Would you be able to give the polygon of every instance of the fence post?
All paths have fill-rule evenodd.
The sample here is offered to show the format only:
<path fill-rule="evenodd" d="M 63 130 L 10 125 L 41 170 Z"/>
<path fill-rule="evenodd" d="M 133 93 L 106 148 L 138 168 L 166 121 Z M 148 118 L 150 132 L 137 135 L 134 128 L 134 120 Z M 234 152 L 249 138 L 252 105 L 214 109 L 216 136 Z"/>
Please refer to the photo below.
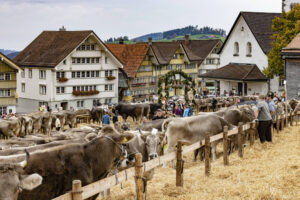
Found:
<path fill-rule="evenodd" d="M 142 157 L 141 153 L 139 153 L 135 155 L 135 174 L 136 190 L 137 200 L 143 200 L 144 198 L 144 190 L 143 173 Z"/>
<path fill-rule="evenodd" d="M 281 114 L 281 126 L 283 132 L 284 126 L 284 116 L 285 115 Z"/>
<path fill-rule="evenodd" d="M 82 195 L 82 187 L 81 180 L 74 180 L 72 183 L 72 199 L 75 200 L 83 200 Z"/>
<path fill-rule="evenodd" d="M 290 115 L 290 126 L 293 126 L 293 113 L 292 112 L 288 115 Z"/>
<path fill-rule="evenodd" d="M 296 127 L 298 124 L 298 112 L 295 113 L 296 119 Z"/>
<path fill-rule="evenodd" d="M 209 104 L 207 102 L 206 106 L 207 108 L 206 107 L 206 112 L 209 112 Z"/>
<path fill-rule="evenodd" d="M 250 128 L 249 132 L 250 136 L 250 145 L 251 147 L 254 143 L 255 139 L 255 131 L 256 127 L 255 129 L 255 123 L 253 122 L 250 123 Z"/>
<path fill-rule="evenodd" d="M 288 111 L 285 116 L 286 126 L 287 128 L 289 124 L 288 123 L 288 113 L 289 115 Z"/>
<path fill-rule="evenodd" d="M 228 152 L 229 148 L 228 141 L 228 126 L 224 126 L 223 135 L 223 159 L 224 165 L 228 165 L 229 163 Z"/>
<path fill-rule="evenodd" d="M 280 123 L 279 119 L 279 115 L 277 111 L 276 114 L 276 129 L 278 134 L 279 132 L 279 128 L 280 124 L 278 123 Z"/>
<path fill-rule="evenodd" d="M 207 132 L 205 136 L 205 175 L 208 176 L 210 175 L 211 166 L 210 163 L 210 157 L 209 159 L 211 149 L 210 138 L 210 132 Z"/>
<path fill-rule="evenodd" d="M 243 123 L 241 122 L 239 122 L 238 127 L 238 151 L 239 157 L 243 158 L 241 157 L 243 157 L 243 146 L 242 142 L 243 132 Z"/>
<path fill-rule="evenodd" d="M 176 186 L 178 187 L 182 187 L 183 185 L 183 168 L 182 151 L 182 143 L 180 142 L 178 142 L 177 147 L 177 154 L 176 171 Z"/>

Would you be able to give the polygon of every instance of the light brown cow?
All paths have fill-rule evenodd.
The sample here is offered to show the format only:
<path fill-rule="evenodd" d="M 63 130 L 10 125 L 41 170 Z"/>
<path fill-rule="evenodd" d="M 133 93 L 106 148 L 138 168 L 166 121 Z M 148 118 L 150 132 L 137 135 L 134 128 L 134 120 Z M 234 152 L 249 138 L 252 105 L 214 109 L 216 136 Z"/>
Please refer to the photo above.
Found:
<path fill-rule="evenodd" d="M 167 127 L 165 136 L 167 141 L 167 146 L 166 153 L 168 153 L 176 150 L 176 146 L 179 140 L 185 144 L 189 145 L 201 140 L 205 139 L 205 135 L 208 131 L 211 136 L 215 135 L 223 131 L 224 126 L 228 126 L 231 130 L 234 127 L 222 118 L 218 116 L 214 115 L 201 115 L 199 116 L 194 116 L 183 118 L 177 118 L 167 119 L 164 123 L 162 127 L 164 132 L 164 127 L 168 126 Z M 217 141 L 212 144 L 212 150 L 213 160 L 217 159 L 216 158 L 215 152 L 216 148 Z"/>

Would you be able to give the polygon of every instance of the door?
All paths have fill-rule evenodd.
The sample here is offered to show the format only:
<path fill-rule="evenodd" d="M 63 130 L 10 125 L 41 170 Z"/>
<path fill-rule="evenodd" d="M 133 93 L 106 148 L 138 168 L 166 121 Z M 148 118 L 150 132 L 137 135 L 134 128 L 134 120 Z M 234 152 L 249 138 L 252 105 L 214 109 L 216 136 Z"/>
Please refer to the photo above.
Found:
<path fill-rule="evenodd" d="M 61 106 L 63 110 L 67 110 L 67 107 L 68 103 L 67 102 L 63 102 L 62 101 Z"/>
<path fill-rule="evenodd" d="M 238 94 L 236 95 L 241 96 L 242 96 L 243 83 L 238 83 Z"/>
<path fill-rule="evenodd" d="M 244 83 L 244 96 L 247 96 L 247 83 Z"/>

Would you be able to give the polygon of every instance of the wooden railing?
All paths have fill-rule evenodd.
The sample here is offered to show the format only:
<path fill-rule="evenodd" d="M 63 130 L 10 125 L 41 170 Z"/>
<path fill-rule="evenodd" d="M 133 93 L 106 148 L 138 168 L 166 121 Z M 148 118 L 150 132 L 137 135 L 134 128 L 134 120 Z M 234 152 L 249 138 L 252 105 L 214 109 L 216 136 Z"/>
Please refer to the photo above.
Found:
<path fill-rule="evenodd" d="M 135 166 L 120 172 L 114 175 L 90 184 L 82 187 L 80 180 L 73 180 L 72 191 L 55 198 L 53 200 L 81 200 L 89 198 L 100 193 L 104 193 L 104 191 L 129 179 L 135 177 L 136 189 L 136 194 L 137 200 L 145 199 L 145 192 L 146 190 L 143 178 L 143 172 L 151 170 L 162 165 L 162 164 L 176 159 L 176 186 L 183 187 L 183 162 L 182 158 L 184 154 L 195 150 L 204 147 L 205 157 L 205 175 L 208 176 L 211 174 L 211 162 L 209 156 L 211 143 L 223 139 L 223 162 L 225 166 L 229 164 L 228 146 L 229 148 L 228 139 L 229 136 L 237 135 L 238 149 L 238 153 L 239 157 L 243 157 L 244 151 L 242 138 L 247 130 L 249 134 L 250 146 L 254 145 L 255 135 L 257 131 L 257 123 L 253 122 L 243 125 L 241 122 L 238 127 L 231 130 L 230 131 L 226 125 L 223 132 L 214 136 L 210 136 L 210 132 L 206 133 L 205 139 L 188 146 L 183 146 L 181 142 L 178 142 L 176 152 L 172 152 L 149 161 L 142 163 L 142 158 L 141 154 L 136 154 L 135 159 Z M 282 130 L 289 125 L 293 126 L 293 117 L 296 116 L 296 127 L 298 124 L 298 119 L 300 112 L 296 113 L 292 113 L 285 115 L 276 116 L 277 127 L 276 128 L 279 133 L 279 123 L 281 124 Z"/>

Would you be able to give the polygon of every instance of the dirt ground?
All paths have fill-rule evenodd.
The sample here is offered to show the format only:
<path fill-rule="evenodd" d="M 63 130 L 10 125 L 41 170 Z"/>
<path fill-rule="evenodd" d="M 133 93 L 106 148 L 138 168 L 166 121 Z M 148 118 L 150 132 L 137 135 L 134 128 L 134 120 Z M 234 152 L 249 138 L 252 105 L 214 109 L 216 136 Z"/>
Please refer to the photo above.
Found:
<path fill-rule="evenodd" d="M 204 176 L 204 163 L 199 161 L 193 162 L 193 153 L 184 155 L 185 164 L 184 167 L 184 187 L 175 187 L 175 170 L 170 167 L 170 163 L 167 168 L 157 168 L 153 179 L 148 182 L 147 191 L 147 200 L 165 200 L 180 199 L 185 200 L 190 199 L 194 200 L 199 199 L 219 200 L 224 199 L 228 199 L 233 200 L 237 199 L 262 200 L 279 200 L 283 199 L 296 200 L 300 200 L 300 126 L 297 127 L 287 128 L 282 132 L 273 134 L 273 143 L 260 144 L 259 140 L 256 139 L 254 147 L 250 147 L 248 143 L 244 151 L 244 158 L 240 159 L 235 151 L 229 158 L 230 166 L 223 166 L 223 160 L 221 155 L 222 149 L 222 144 L 218 145 L 219 157 L 216 161 L 212 163 L 211 174 L 208 178 Z M 128 181 L 123 183 L 123 189 L 118 186 L 111 188 L 111 196 L 106 198 L 106 200 L 112 200 L 135 199 L 135 184 L 133 178 Z"/>

